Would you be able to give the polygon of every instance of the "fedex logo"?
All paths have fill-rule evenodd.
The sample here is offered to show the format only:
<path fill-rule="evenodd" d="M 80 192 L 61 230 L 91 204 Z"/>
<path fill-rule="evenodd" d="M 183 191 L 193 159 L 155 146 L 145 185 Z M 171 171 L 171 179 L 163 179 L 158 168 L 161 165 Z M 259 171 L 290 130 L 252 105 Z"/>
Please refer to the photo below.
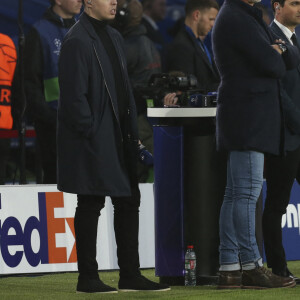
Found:
<path fill-rule="evenodd" d="M 0 216 L 0 248 L 3 260 L 7 266 L 13 268 L 18 266 L 24 256 L 28 263 L 33 267 L 42 264 L 71 263 L 77 262 L 74 223 L 74 218 L 64 216 L 64 200 L 63 193 L 59 192 L 38 192 L 38 216 L 31 216 L 24 222 L 23 227 L 19 219 L 13 216 L 9 216 L 2 220 Z M 5 210 L 4 203 L 1 202 L 1 193 L 0 195 L 0 213 Z M 39 244 L 35 248 L 34 244 Z"/>
<path fill-rule="evenodd" d="M 297 205 L 291 204 L 289 204 L 287 208 L 287 211 L 285 215 L 283 215 L 282 220 L 282 227 L 283 229 L 286 225 L 287 227 L 288 228 L 299 228 L 299 236 L 300 234 L 300 204 L 295 204 Z"/>

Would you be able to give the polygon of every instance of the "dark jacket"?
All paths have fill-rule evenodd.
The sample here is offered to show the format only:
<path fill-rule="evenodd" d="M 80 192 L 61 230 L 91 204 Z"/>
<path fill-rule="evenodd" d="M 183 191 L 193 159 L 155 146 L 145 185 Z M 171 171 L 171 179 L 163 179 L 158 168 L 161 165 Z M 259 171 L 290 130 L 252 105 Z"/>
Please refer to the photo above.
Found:
<path fill-rule="evenodd" d="M 146 28 L 142 25 L 138 25 L 123 33 L 124 40 L 125 46 L 127 63 L 128 73 L 133 86 L 140 84 L 147 84 L 152 74 L 159 73 L 161 72 L 161 65 L 160 56 L 153 43 L 146 35 Z"/>
<path fill-rule="evenodd" d="M 167 53 L 167 67 L 168 71 L 181 71 L 187 75 L 192 74 L 196 76 L 198 81 L 198 85 L 204 90 L 204 93 L 216 91 L 220 82 L 220 78 L 216 67 L 213 59 L 211 64 L 206 54 L 200 47 L 195 37 L 191 36 L 186 30 L 184 26 L 179 32 L 171 44 L 169 45 Z"/>
<path fill-rule="evenodd" d="M 142 25 L 129 28 L 123 35 L 124 39 L 127 63 L 127 68 L 129 77 L 134 91 L 136 103 L 138 114 L 146 114 L 146 108 L 147 110 L 146 102 L 139 87 L 142 86 L 147 86 L 150 78 L 154 74 L 161 73 L 161 63 L 160 56 L 153 43 L 146 35 L 146 28 Z"/>
<path fill-rule="evenodd" d="M 44 72 L 43 53 L 41 38 L 36 28 L 32 27 L 32 28 L 26 37 L 24 56 L 24 64 L 25 84 L 27 104 L 27 109 L 29 114 L 36 122 L 40 122 L 52 128 L 56 128 L 57 111 L 49 106 L 45 100 L 44 85 L 44 80 L 43 76 Z M 75 19 L 64 20 L 54 13 L 50 7 L 44 14 L 43 19 L 48 20 L 59 28 L 69 28 L 75 24 Z M 50 52 L 50 49 L 45 50 Z"/>
<path fill-rule="evenodd" d="M 149 39 L 153 42 L 160 55 L 162 65 L 162 69 L 164 72 L 165 68 L 165 62 L 166 58 L 165 47 L 165 40 L 163 35 L 158 28 L 158 30 L 157 30 L 151 25 L 147 19 L 143 17 L 141 21 L 141 23 L 146 29 L 146 34 Z"/>
<path fill-rule="evenodd" d="M 300 146 L 300 65 L 295 68 L 286 72 L 284 77 L 282 80 L 281 90 L 282 104 L 285 122 L 285 150 L 290 151 L 294 150 Z M 290 42 L 285 35 L 277 25 L 277 24 L 273 22 L 270 26 L 274 33 L 280 38 L 286 42 L 286 44 L 290 44 Z"/>
<path fill-rule="evenodd" d="M 59 72 L 60 96 L 58 112 L 58 189 L 70 193 L 121 197 L 131 195 L 130 185 L 128 173 L 122 161 L 123 148 L 132 149 L 126 152 L 132 155 L 133 159 L 136 159 L 137 141 L 136 110 L 126 69 L 126 62 L 122 37 L 117 31 L 107 25 L 106 29 L 117 51 L 119 59 L 126 90 L 129 96 L 128 113 L 125 123 L 125 127 L 121 132 L 118 110 L 118 106 L 114 78 L 109 58 L 101 41 L 95 31 L 87 16 L 83 14 L 78 21 L 67 34 L 62 47 L 59 63 Z"/>
<path fill-rule="evenodd" d="M 268 27 L 262 20 L 261 11 L 239 0 L 225 0 L 217 17 L 213 30 L 213 48 L 216 64 L 221 74 L 221 82 L 218 92 L 219 92 L 217 110 L 217 146 L 219 150 L 252 150 L 277 154 L 281 152 L 283 132 L 282 128 L 281 107 L 279 93 L 279 79 L 283 77 L 287 68 L 294 68 L 298 60 L 297 49 L 293 46 L 288 46 L 288 50 L 282 56 L 271 46 L 275 40 Z"/>
<path fill-rule="evenodd" d="M 147 19 L 143 17 L 141 21 L 141 24 L 145 26 L 146 30 L 146 34 L 154 43 L 157 49 L 161 54 L 164 46 L 164 40 L 163 36 L 160 31 L 155 29 L 148 21 Z"/>

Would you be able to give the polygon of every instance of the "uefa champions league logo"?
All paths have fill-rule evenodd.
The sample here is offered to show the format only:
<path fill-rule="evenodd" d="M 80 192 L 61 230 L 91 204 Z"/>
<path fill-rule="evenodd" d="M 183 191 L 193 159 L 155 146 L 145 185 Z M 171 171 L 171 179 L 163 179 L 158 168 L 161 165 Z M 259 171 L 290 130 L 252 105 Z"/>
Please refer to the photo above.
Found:
<path fill-rule="evenodd" d="M 54 50 L 54 52 L 57 56 L 58 55 L 60 54 L 61 46 L 61 40 L 57 38 L 55 38 L 54 41 L 55 47 L 56 45 L 56 50 Z"/>

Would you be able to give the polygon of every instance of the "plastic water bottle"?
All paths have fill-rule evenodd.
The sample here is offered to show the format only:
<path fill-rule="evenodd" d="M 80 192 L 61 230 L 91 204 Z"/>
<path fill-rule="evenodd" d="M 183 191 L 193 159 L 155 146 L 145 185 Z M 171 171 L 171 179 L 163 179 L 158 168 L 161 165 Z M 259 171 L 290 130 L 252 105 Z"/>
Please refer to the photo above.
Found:
<path fill-rule="evenodd" d="M 187 250 L 185 256 L 185 286 L 196 286 L 196 255 L 194 251 L 194 247 L 191 245 L 187 247 Z"/>

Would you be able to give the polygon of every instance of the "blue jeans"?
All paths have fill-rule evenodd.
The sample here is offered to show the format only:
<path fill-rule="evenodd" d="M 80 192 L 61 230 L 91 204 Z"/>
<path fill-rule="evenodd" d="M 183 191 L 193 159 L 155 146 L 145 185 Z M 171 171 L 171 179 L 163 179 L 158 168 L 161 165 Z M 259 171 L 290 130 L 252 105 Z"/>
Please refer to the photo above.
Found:
<path fill-rule="evenodd" d="M 256 203 L 261 191 L 263 180 L 263 176 L 264 154 L 259 152 L 251 151 L 231 151 L 228 156 L 227 169 L 227 184 L 220 214 L 220 261 L 220 271 L 231 271 L 240 269 L 240 262 L 244 268 L 248 267 L 253 268 L 258 265 L 262 265 L 261 258 L 258 248 L 255 235 L 255 219 Z"/>

